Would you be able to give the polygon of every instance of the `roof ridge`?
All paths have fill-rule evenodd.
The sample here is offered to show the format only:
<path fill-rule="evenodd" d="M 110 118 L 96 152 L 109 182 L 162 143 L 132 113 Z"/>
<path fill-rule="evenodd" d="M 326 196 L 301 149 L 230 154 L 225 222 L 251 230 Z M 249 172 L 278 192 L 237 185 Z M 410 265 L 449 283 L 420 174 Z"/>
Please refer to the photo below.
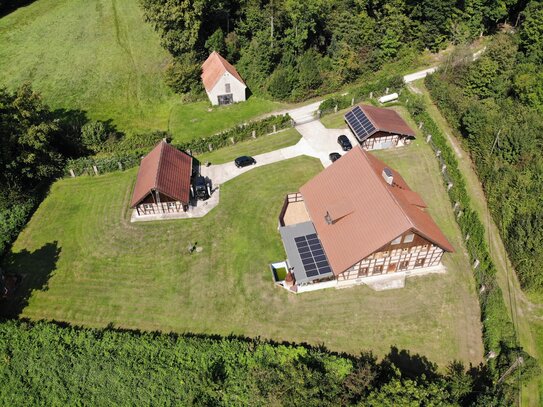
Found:
<path fill-rule="evenodd" d="M 160 172 L 159 169 L 161 168 L 161 164 L 164 151 L 164 146 L 167 144 L 163 139 L 160 144 L 161 145 L 159 158 L 157 164 L 157 168 L 154 185 L 154 189 L 157 189 L 158 187 L 158 180 Z"/>
<path fill-rule="evenodd" d="M 397 199 L 389 188 L 385 185 L 381 179 L 378 180 L 380 184 L 387 192 L 392 198 L 394 202 L 399 208 L 402 214 L 407 220 L 411 227 L 416 229 L 417 230 L 418 230 L 411 219 L 406 213 L 403 207 L 398 201 Z M 369 154 L 370 153 L 366 153 L 364 154 L 363 154 L 366 160 L 372 169 L 372 170 L 375 174 L 375 169 L 369 161 L 367 154 Z M 389 168 L 390 169 L 386 163 L 382 163 L 385 164 L 385 168 Z M 379 173 L 375 175 L 379 178 Z"/>

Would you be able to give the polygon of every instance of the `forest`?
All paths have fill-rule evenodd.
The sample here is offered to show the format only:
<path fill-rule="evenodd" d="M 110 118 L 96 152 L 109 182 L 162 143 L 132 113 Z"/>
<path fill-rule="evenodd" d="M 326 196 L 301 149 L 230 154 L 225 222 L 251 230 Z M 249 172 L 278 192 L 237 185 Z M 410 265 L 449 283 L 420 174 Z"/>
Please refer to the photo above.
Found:
<path fill-rule="evenodd" d="M 163 45 L 174 58 L 168 69 L 168 83 L 178 93 L 201 93 L 200 66 L 210 52 L 216 50 L 235 65 L 253 93 L 285 100 L 298 100 L 336 90 L 344 84 L 355 81 L 393 61 L 400 61 L 405 68 L 425 49 L 436 52 L 451 44 L 466 43 L 484 33 L 494 33 L 499 22 L 516 21 L 524 2 L 431 0 L 414 1 L 406 0 L 379 1 L 361 0 L 309 0 L 302 2 L 294 0 L 141 0 L 146 16 L 161 36 Z"/>
<path fill-rule="evenodd" d="M 241 405 L 247 406 L 276 405 L 301 406 L 363 405 L 370 406 L 507 406 L 509 401 L 506 387 L 495 385 L 487 369 L 482 366 L 467 368 L 458 362 L 451 362 L 444 371 L 438 371 L 437 366 L 423 356 L 394 348 L 379 362 L 370 352 L 355 356 L 333 353 L 325 348 L 267 342 L 256 339 L 185 334 L 181 336 L 110 329 L 101 330 L 83 329 L 43 322 L 5 321 L 0 326 L 0 402 L 4 405 L 138 405 L 161 404 L 222 406 Z"/>
<path fill-rule="evenodd" d="M 475 62 L 467 62 L 463 57 L 453 58 L 438 74 L 427 78 L 427 84 L 434 99 L 450 121 L 462 134 L 464 143 L 471 153 L 480 179 L 483 184 L 489 207 L 496 222 L 499 226 L 508 252 L 519 277 L 522 286 L 526 289 L 541 290 L 543 286 L 543 274 L 540 266 L 543 260 L 543 159 L 541 152 L 543 140 L 543 3 L 531 2 L 520 17 L 522 23 L 519 30 L 510 30 L 494 37 L 483 56 Z"/>

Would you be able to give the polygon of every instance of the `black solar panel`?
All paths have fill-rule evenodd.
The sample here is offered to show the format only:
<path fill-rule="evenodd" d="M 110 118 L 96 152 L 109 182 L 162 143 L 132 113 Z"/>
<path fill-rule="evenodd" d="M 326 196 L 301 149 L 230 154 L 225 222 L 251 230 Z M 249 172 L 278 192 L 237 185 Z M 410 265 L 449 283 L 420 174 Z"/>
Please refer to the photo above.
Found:
<path fill-rule="evenodd" d="M 359 106 L 357 106 L 345 115 L 345 118 L 350 127 L 359 141 L 363 141 L 373 134 L 376 129 L 366 115 Z"/>
<path fill-rule="evenodd" d="M 296 237 L 295 240 L 298 251 L 303 264 L 305 274 L 308 278 L 328 274 L 332 272 L 317 234 L 311 234 L 304 236 Z"/>

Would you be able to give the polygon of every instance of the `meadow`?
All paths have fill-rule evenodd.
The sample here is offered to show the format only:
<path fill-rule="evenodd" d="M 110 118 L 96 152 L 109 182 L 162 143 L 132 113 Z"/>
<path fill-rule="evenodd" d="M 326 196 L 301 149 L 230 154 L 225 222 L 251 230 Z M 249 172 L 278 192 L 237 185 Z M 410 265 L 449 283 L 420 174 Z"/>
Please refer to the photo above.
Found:
<path fill-rule="evenodd" d="M 404 289 L 376 292 L 364 286 L 340 290 L 333 289 L 296 295 L 274 286 L 268 264 L 285 258 L 277 227 L 277 219 L 285 194 L 295 190 L 323 168 L 317 160 L 301 157 L 255 169 L 221 186 L 221 203 L 202 219 L 165 221 L 131 225 L 129 203 L 137 169 L 95 177 L 82 177 L 57 181 L 4 262 L 6 271 L 16 271 L 24 275 L 19 302 L 11 303 L 11 313 L 25 318 L 63 321 L 82 326 L 131 328 L 150 330 L 228 335 L 233 334 L 317 345 L 324 344 L 331 349 L 356 354 L 367 348 L 382 356 L 394 345 L 426 356 L 443 366 L 453 359 L 476 364 L 482 361 L 482 347 L 478 305 L 469 264 L 461 244 L 461 239 L 433 155 L 425 143 L 416 143 L 408 148 L 379 153 L 380 157 L 399 170 L 430 205 L 431 213 L 458 251 L 445 257 L 446 274 L 409 279 Z M 190 255 L 187 248 L 192 243 L 204 250 Z"/>
<path fill-rule="evenodd" d="M 271 111 L 280 109 L 283 105 L 253 96 L 245 103 L 233 105 L 225 108 L 212 108 L 207 99 L 188 103 L 170 90 L 164 82 L 165 70 L 172 58 L 161 46 L 159 37 L 148 23 L 144 22 L 138 0 L 38 0 L 0 19 L 0 85 L 13 89 L 28 81 L 51 107 L 85 114 L 90 119 L 109 121 L 123 132 L 134 133 L 152 130 L 170 130 L 176 143 L 210 135 Z"/>

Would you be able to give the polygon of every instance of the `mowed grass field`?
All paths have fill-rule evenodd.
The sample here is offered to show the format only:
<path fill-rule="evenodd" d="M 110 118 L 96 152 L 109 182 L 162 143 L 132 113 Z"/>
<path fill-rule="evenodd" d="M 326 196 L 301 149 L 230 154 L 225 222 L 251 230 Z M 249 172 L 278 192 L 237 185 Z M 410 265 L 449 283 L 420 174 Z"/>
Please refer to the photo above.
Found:
<path fill-rule="evenodd" d="M 334 350 L 355 353 L 369 349 L 382 356 L 394 345 L 428 357 L 442 366 L 454 359 L 475 363 L 482 361 L 481 331 L 478 307 L 469 265 L 460 243 L 460 237 L 435 161 L 428 146 L 417 143 L 408 148 L 378 154 L 404 174 L 406 179 L 430 204 L 431 212 L 458 251 L 444 258 L 449 273 L 408 279 L 405 289 L 375 292 L 364 286 L 340 290 L 333 289 L 295 295 L 273 285 L 268 263 L 284 259 L 285 255 L 277 228 L 277 218 L 286 193 L 294 191 L 323 168 L 316 159 L 301 157 L 254 169 L 222 185 L 220 205 L 202 219 L 130 224 L 129 204 L 137 169 L 102 176 L 59 180 L 16 242 L 4 265 L 6 270 L 25 274 L 19 293 L 30 292 L 28 303 L 21 309 L 20 316 L 35 319 L 52 319 L 85 326 L 102 327 L 109 325 L 122 328 L 229 335 L 234 334 L 324 345 Z M 194 242 L 203 249 L 201 253 L 188 254 L 187 247 Z"/>
<path fill-rule="evenodd" d="M 224 108 L 210 108 L 209 101 L 182 103 L 180 97 L 171 92 L 164 82 L 164 71 L 171 58 L 161 46 L 159 37 L 150 24 L 144 22 L 139 0 L 38 0 L 0 19 L 0 85 L 13 89 L 29 81 L 51 107 L 84 111 L 91 119 L 110 120 L 121 130 L 130 133 L 151 130 L 170 130 L 177 142 L 207 136 L 281 107 L 273 102 L 253 97 L 249 101 Z"/>

